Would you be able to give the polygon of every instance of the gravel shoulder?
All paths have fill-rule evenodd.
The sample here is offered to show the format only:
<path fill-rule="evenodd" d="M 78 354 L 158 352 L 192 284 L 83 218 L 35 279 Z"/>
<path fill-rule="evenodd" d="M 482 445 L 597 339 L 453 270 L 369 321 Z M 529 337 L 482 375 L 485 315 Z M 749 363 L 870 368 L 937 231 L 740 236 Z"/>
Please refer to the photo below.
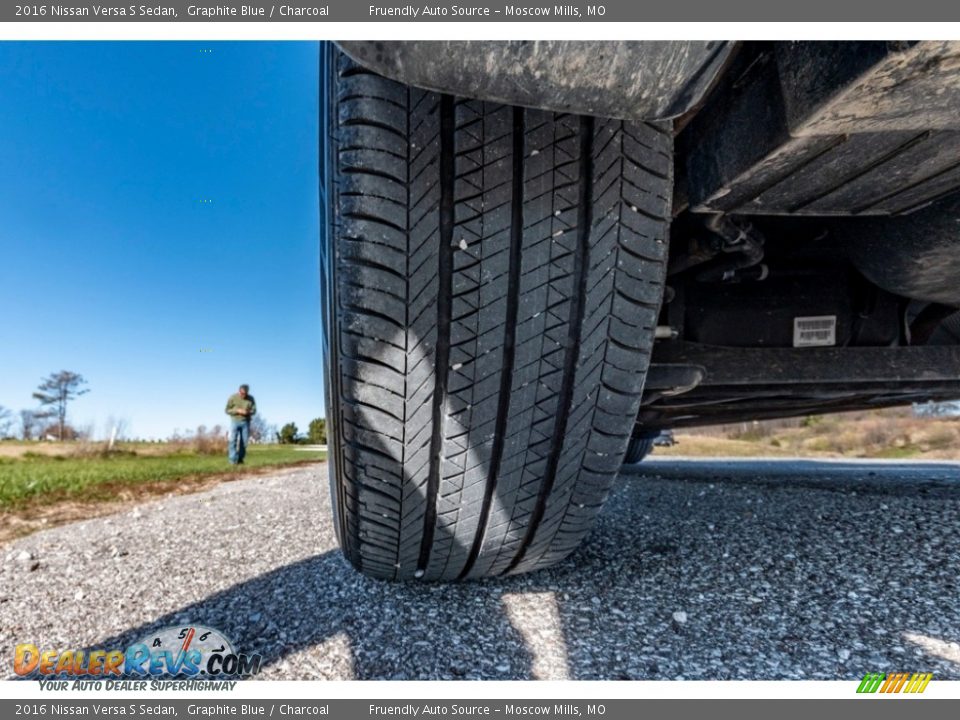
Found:
<path fill-rule="evenodd" d="M 18 642 L 61 648 L 124 646 L 161 627 L 190 622 L 220 628 L 242 652 L 263 654 L 267 679 L 859 679 L 865 672 L 929 671 L 938 679 L 960 679 L 960 464 L 949 463 L 682 460 L 654 458 L 623 472 L 594 532 L 580 551 L 557 567 L 529 575 L 456 585 L 390 584 L 359 576 L 340 556 L 332 529 L 325 464 L 292 469 L 224 484 L 196 494 L 166 497 L 110 515 L 39 532 L 0 548 L 0 653 L 9 658 Z"/>

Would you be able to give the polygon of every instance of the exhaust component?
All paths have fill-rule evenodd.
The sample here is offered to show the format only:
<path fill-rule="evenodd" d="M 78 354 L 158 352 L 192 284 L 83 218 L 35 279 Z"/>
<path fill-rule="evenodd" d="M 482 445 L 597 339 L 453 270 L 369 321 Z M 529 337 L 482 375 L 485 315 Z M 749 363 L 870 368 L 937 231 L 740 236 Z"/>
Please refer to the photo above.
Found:
<path fill-rule="evenodd" d="M 696 279 L 700 282 L 739 282 L 745 280 L 764 280 L 769 272 L 766 266 L 761 264 L 764 257 L 764 237 L 750 223 L 743 220 L 737 221 L 726 215 L 713 215 L 706 223 L 707 228 L 722 239 L 721 252 L 736 255 L 731 259 L 712 267 L 708 267 L 697 274 Z"/>

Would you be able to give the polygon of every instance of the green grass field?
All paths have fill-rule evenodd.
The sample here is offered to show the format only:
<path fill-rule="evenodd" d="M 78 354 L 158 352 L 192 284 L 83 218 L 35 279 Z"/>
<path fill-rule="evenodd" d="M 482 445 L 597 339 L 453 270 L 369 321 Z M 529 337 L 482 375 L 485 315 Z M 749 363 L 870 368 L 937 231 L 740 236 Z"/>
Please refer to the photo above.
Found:
<path fill-rule="evenodd" d="M 0 511 L 13 510 L 28 504 L 54 502 L 66 499 L 88 501 L 109 500 L 116 496 L 118 487 L 132 487 L 156 483 L 172 483 L 180 479 L 227 473 L 238 475 L 266 467 L 306 463 L 325 459 L 326 453 L 320 451 L 298 450 L 290 446 L 250 446 L 243 466 L 230 466 L 223 455 L 206 455 L 187 450 L 158 454 L 147 454 L 128 449 L 121 453 L 105 457 L 100 456 L 82 457 L 75 456 L 26 453 L 17 457 L 0 457 Z"/>

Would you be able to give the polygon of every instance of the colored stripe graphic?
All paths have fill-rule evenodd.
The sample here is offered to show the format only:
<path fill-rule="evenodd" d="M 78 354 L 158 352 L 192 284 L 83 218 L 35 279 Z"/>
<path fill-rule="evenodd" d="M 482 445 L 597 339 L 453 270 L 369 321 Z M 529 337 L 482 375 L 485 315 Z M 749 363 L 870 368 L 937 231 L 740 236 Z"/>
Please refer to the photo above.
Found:
<path fill-rule="evenodd" d="M 860 685 L 857 690 L 857 693 L 875 693 L 879 687 L 884 677 L 881 673 L 866 673 Z"/>
<path fill-rule="evenodd" d="M 918 673 L 913 675 L 910 682 L 904 692 L 913 693 L 922 693 L 925 689 L 932 677 L 931 673 Z"/>
<path fill-rule="evenodd" d="M 932 678 L 932 673 L 890 673 L 885 675 L 881 673 L 866 673 L 856 691 L 856 692 L 866 694 L 879 692 L 888 694 L 903 693 L 917 694 L 923 693 Z"/>
<path fill-rule="evenodd" d="M 897 681 L 895 688 L 891 691 L 898 694 L 908 678 L 908 673 L 901 673 Z"/>

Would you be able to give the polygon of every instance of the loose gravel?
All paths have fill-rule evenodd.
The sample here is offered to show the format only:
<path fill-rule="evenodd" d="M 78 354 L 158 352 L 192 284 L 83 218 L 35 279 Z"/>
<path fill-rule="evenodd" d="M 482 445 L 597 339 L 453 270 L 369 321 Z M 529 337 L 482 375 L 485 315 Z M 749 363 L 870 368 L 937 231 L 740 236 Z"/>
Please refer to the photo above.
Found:
<path fill-rule="evenodd" d="M 582 549 L 558 567 L 529 575 L 456 585 L 392 584 L 359 576 L 341 557 L 334 538 L 324 464 L 231 482 L 201 493 L 160 499 L 118 514 L 47 530 L 0 547 L 0 656 L 11 659 L 15 644 L 29 641 L 50 648 L 123 647 L 162 627 L 190 623 L 219 628 L 241 652 L 263 654 L 265 679 L 857 679 L 866 672 L 927 671 L 939 679 L 960 679 L 960 464 L 653 459 L 624 471 L 597 526 Z"/>

